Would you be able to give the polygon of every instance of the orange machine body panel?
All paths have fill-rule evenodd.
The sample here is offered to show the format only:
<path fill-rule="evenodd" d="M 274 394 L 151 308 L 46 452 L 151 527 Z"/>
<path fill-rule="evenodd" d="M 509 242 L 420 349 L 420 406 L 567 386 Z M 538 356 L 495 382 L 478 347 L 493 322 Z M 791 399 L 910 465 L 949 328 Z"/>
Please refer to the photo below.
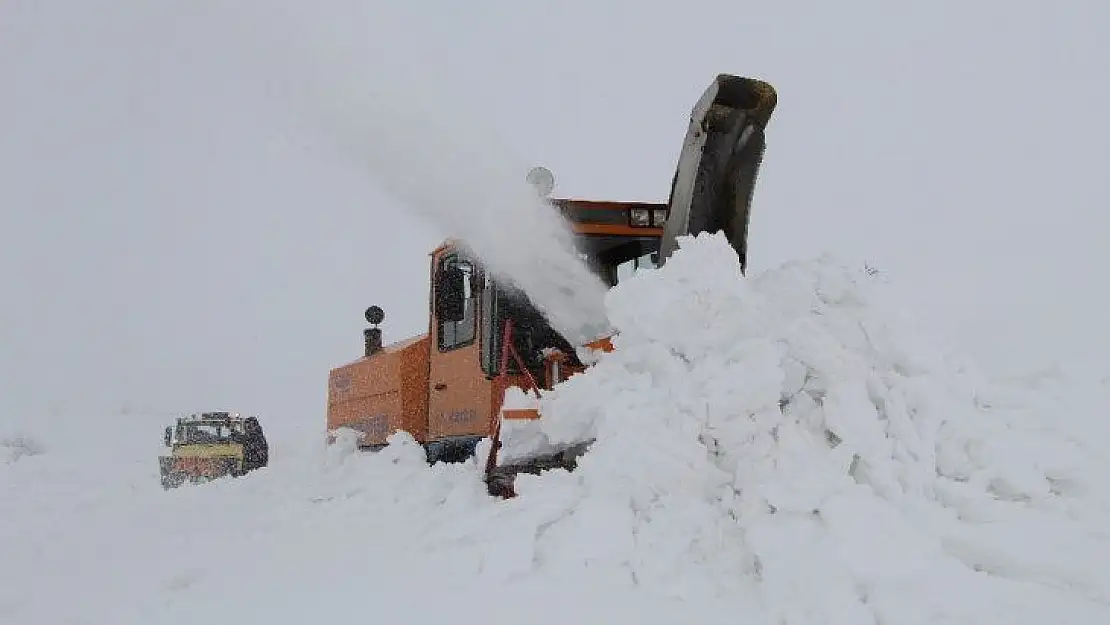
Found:
<path fill-rule="evenodd" d="M 663 233 L 663 226 L 632 226 L 627 213 L 632 209 L 665 210 L 669 207 L 664 203 L 605 201 L 574 199 L 557 199 L 552 202 L 569 222 L 573 231 L 580 235 L 629 236 L 650 236 L 661 237 Z"/>
<path fill-rule="evenodd" d="M 331 432 L 342 427 L 353 429 L 365 435 L 360 444 L 364 446 L 384 445 L 388 436 L 398 429 L 409 432 L 418 440 L 424 441 L 427 429 L 428 385 L 428 336 L 418 336 L 385 347 L 375 354 L 333 369 L 329 377 L 327 429 Z"/>
<path fill-rule="evenodd" d="M 428 439 L 433 440 L 464 436 L 484 436 L 488 434 L 491 420 L 489 410 L 492 382 L 481 375 L 478 345 L 474 344 L 450 352 L 440 353 L 433 351 L 431 359 L 430 379 L 431 383 L 428 406 Z"/>

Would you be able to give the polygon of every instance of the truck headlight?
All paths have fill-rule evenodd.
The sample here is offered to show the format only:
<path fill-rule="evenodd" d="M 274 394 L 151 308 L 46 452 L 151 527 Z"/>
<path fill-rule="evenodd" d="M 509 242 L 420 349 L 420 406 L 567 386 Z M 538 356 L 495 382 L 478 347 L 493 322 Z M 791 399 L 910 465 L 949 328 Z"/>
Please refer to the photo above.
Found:
<path fill-rule="evenodd" d="M 650 225 L 650 212 L 648 209 L 640 208 L 634 208 L 630 210 L 630 222 L 632 226 L 644 227 Z"/>
<path fill-rule="evenodd" d="M 655 227 L 663 227 L 667 219 L 668 213 L 667 209 L 652 209 L 652 225 Z"/>

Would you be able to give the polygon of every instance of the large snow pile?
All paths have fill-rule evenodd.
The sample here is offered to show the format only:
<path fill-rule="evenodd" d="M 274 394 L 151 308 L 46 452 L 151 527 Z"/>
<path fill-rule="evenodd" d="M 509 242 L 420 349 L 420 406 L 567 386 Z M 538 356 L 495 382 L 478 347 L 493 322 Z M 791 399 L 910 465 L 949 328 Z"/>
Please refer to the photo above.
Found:
<path fill-rule="evenodd" d="M 774 623 L 1093 623 L 1109 617 L 1110 581 L 1107 502 L 1107 426 L 1081 418 L 1102 413 L 1102 403 L 993 387 L 962 363 L 923 340 L 908 319 L 889 307 L 876 275 L 826 260 L 793 263 L 746 281 L 723 237 L 703 235 L 694 245 L 688 241 L 663 270 L 645 272 L 609 293 L 609 316 L 620 329 L 615 352 L 544 398 L 542 428 L 552 446 L 597 437 L 573 479 L 575 512 L 546 532 L 566 536 L 576 524 L 607 532 L 607 552 L 587 555 L 563 543 L 549 549 L 563 573 L 578 576 L 585 562 L 664 593 L 693 598 L 729 594 L 758 598 L 748 605 Z M 560 483 L 524 476 L 517 486 L 525 497 L 537 498 Z"/>
<path fill-rule="evenodd" d="M 739 622 L 760 624 L 919 623 L 1096 624 L 1110 622 L 1110 495 L 1103 386 L 1076 387 L 1048 375 L 1013 386 L 994 385 L 929 343 L 887 307 L 877 277 L 827 260 L 794 263 L 746 280 L 722 237 L 688 240 L 664 269 L 642 273 L 609 293 L 609 317 L 619 329 L 617 350 L 543 399 L 545 433 L 553 443 L 597 437 L 577 472 L 518 477 L 516 500 L 491 500 L 480 480 L 480 462 L 427 467 L 420 448 L 402 433 L 380 454 L 356 454 L 345 440 L 323 451 L 313 441 L 274 441 L 271 467 L 240 479 L 162 492 L 155 460 L 162 422 L 71 421 L 75 435 L 30 431 L 46 451 L 0 466 L 0 622 L 191 623 L 225 618 L 276 624 L 358 619 L 395 624 L 442 619 L 486 624 Z"/>
<path fill-rule="evenodd" d="M 1109 622 L 1110 579 L 1107 505 L 1110 468 L 1104 448 L 1110 431 L 1101 421 L 1083 421 L 1084 412 L 1105 415 L 1101 398 L 1053 397 L 992 386 L 962 363 L 920 339 L 912 325 L 885 302 L 880 280 L 870 271 L 823 260 L 793 263 L 747 281 L 723 237 L 703 235 L 694 243 L 688 240 L 664 269 L 642 273 L 609 293 L 610 318 L 620 330 L 615 346 L 588 374 L 573 378 L 540 401 L 544 431 L 552 445 L 597 437 L 574 477 L 575 511 L 546 534 L 573 535 L 572 527 L 591 527 L 607 536 L 605 553 L 590 554 L 558 542 L 556 566 L 569 575 L 583 576 L 582 566 L 686 597 L 738 593 L 755 599 L 748 605 L 774 623 Z M 524 477 L 518 487 L 527 499 L 566 485 Z"/>

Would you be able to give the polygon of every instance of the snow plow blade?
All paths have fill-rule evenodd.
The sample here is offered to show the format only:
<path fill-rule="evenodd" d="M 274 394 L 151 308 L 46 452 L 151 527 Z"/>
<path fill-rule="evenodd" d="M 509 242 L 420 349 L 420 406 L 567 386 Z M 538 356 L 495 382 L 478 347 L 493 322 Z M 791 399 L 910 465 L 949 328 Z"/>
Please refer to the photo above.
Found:
<path fill-rule="evenodd" d="M 747 268 L 747 236 L 752 196 L 765 148 L 765 129 L 777 103 L 777 93 L 770 83 L 721 73 L 706 90 L 692 109 L 688 129 L 679 158 L 669 200 L 669 214 L 660 243 L 659 264 L 664 264 L 676 248 L 678 237 L 706 232 L 723 231 L 740 258 L 742 270 Z"/>
<path fill-rule="evenodd" d="M 515 408 L 502 406 L 492 436 L 492 446 L 486 460 L 484 479 L 489 495 L 506 499 L 517 496 L 514 485 L 516 476 L 522 473 L 541 475 L 544 471 L 554 469 L 575 470 L 579 460 L 594 443 L 593 439 L 573 443 L 552 451 L 530 454 L 524 457 L 515 458 L 503 464 L 499 462 L 503 445 L 503 424 L 508 423 L 524 423 L 537 421 L 541 418 L 538 407 Z M 615 350 L 610 337 L 603 337 L 585 345 L 587 349 L 610 353 Z M 502 361 L 507 362 L 509 358 L 521 358 L 509 340 L 503 346 Z M 511 337 L 513 331 L 511 323 L 507 322 L 504 331 L 506 336 Z M 539 397 L 539 390 L 533 379 L 530 389 Z M 549 365 L 553 360 L 563 360 L 554 354 L 548 356 Z"/>
<path fill-rule="evenodd" d="M 586 453 L 593 441 L 589 440 L 568 447 L 556 453 L 533 456 L 523 460 L 502 465 L 490 465 L 486 470 L 485 479 L 488 495 L 508 499 L 516 496 L 514 485 L 516 476 L 522 473 L 541 475 L 544 471 L 554 469 L 564 469 L 568 471 L 574 471 L 577 467 L 578 459 Z"/>

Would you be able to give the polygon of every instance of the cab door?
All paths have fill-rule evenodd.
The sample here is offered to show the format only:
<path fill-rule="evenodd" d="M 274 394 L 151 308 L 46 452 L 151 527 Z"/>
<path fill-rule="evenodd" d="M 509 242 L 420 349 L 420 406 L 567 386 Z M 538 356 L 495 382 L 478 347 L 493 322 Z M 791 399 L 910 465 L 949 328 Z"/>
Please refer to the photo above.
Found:
<path fill-rule="evenodd" d="M 432 308 L 430 335 L 428 441 L 467 437 L 489 436 L 491 422 L 489 412 L 491 383 L 482 372 L 480 352 L 480 293 L 481 277 L 476 263 L 456 249 L 447 247 L 433 255 Z"/>

